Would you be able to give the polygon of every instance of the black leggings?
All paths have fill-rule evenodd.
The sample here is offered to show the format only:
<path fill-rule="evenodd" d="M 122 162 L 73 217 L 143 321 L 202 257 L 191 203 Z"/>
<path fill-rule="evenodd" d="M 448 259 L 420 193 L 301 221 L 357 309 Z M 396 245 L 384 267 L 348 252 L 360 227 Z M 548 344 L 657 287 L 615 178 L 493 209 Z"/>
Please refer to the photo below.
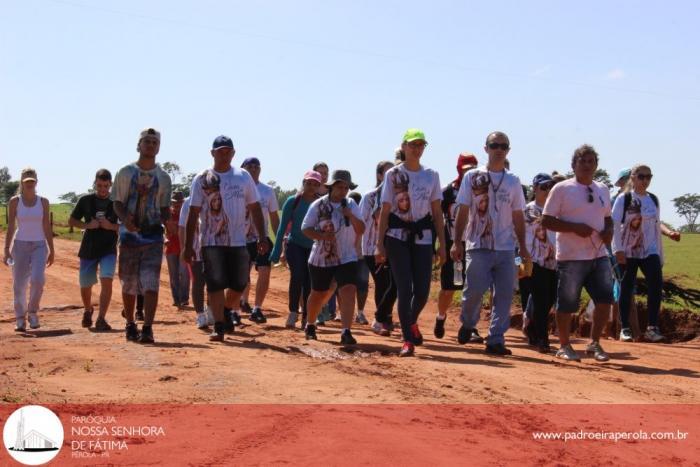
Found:
<path fill-rule="evenodd" d="M 548 327 L 549 313 L 556 300 L 557 284 L 557 275 L 555 270 L 547 269 L 535 263 L 533 266 L 533 272 L 530 283 L 531 289 L 531 296 L 533 303 L 533 316 L 535 335 L 537 340 L 548 344 Z"/>
<path fill-rule="evenodd" d="M 387 256 L 397 290 L 398 300 L 398 312 L 404 341 L 412 341 L 411 326 L 417 323 L 418 318 L 427 301 L 429 294 L 432 270 L 432 262 L 433 252 L 432 245 L 420 245 L 399 240 L 392 237 L 385 236 L 385 245 Z"/>
<path fill-rule="evenodd" d="M 377 265 L 374 256 L 365 256 L 365 261 L 375 284 L 374 299 L 376 307 L 375 320 L 380 323 L 387 324 L 391 324 L 392 318 L 392 310 L 397 298 L 397 290 L 388 264 Z"/>

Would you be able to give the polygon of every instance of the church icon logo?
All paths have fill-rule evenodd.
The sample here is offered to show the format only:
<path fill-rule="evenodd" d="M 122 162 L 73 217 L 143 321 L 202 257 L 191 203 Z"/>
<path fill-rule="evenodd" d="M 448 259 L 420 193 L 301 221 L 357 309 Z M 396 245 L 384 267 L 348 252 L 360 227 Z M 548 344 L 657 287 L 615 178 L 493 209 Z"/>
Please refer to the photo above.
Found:
<path fill-rule="evenodd" d="M 33 405 L 22 407 L 14 411 L 6 421 L 4 426 L 3 435 L 4 446 L 12 458 L 23 465 L 40 465 L 49 462 L 59 453 L 63 443 L 64 433 L 62 424 L 54 412 L 42 406 Z"/>

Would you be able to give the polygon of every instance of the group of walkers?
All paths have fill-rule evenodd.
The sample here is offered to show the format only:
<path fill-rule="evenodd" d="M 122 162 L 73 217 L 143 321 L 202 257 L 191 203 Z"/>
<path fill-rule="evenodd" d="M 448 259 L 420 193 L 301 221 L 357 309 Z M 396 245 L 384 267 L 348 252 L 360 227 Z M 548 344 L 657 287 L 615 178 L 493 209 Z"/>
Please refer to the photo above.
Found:
<path fill-rule="evenodd" d="M 290 269 L 287 328 L 295 328 L 300 317 L 306 340 L 317 340 L 317 326 L 323 324 L 322 309 L 338 306 L 342 345 L 355 345 L 352 323 L 368 324 L 364 312 L 370 274 L 374 281 L 375 315 L 371 330 L 386 337 L 394 330 L 393 309 L 396 304 L 402 342 L 399 356 L 411 356 L 423 342 L 418 319 L 428 300 L 434 262 L 441 268 L 438 307 L 433 334 L 443 339 L 447 314 L 457 289 L 462 291 L 460 326 L 456 340 L 461 344 L 485 342 L 486 354 L 509 355 L 504 336 L 510 324 L 510 311 L 517 280 L 528 319 L 525 329 L 530 345 L 549 354 L 549 313 L 554 306 L 560 346 L 555 356 L 567 360 L 580 360 L 570 343 L 571 322 L 584 286 L 595 305 L 590 342 L 586 349 L 598 362 L 610 359 L 599 342 L 618 292 L 622 340 L 631 341 L 630 313 L 638 268 L 645 274 L 649 291 L 647 340 L 657 342 L 664 339 L 657 325 L 661 298 L 663 256 L 661 234 L 678 241 L 681 236 L 660 222 L 658 198 L 647 191 L 652 175 L 649 166 L 637 165 L 619 176 L 628 180 L 612 205 L 608 188 L 593 179 L 599 162 L 597 152 L 587 144 L 576 149 L 571 160 L 572 178 L 540 172 L 532 181 L 532 200 L 526 204 L 526 189 L 508 168 L 509 138 L 504 132 L 491 132 L 485 140 L 486 163 L 480 166 L 474 153 L 461 153 L 457 159 L 457 177 L 443 189 L 438 172 L 422 163 L 428 141 L 420 129 L 407 130 L 393 160 L 376 164 L 376 187 L 360 197 L 349 171 L 341 169 L 330 172 L 327 163 L 318 163 L 303 176 L 301 189 L 283 203 L 281 215 L 273 188 L 260 182 L 261 163 L 257 157 L 245 158 L 240 168 L 231 164 L 236 151 L 229 136 L 217 136 L 210 151 L 214 164 L 194 177 L 187 199 L 181 192 L 172 193 L 170 177 L 156 163 L 161 134 L 151 127 L 139 133 L 137 161 L 119 169 L 114 179 L 106 168 L 96 172 L 93 192 L 80 198 L 71 215 L 70 224 L 85 231 L 79 251 L 81 295 L 85 309 L 82 326 L 93 327 L 92 287 L 100 280 L 101 290 L 94 330 L 111 330 L 106 318 L 118 258 L 127 340 L 153 344 L 153 323 L 157 308 L 162 258 L 166 254 L 174 306 L 189 305 L 190 288 L 199 329 L 214 328 L 209 340 L 221 341 L 240 324 L 242 311 L 255 323 L 266 323 L 262 307 L 269 286 L 272 263 L 285 262 Z M 47 200 L 36 194 L 37 174 L 32 168 L 22 171 L 19 193 L 10 201 L 4 260 L 13 270 L 16 331 L 39 328 L 38 309 L 44 283 L 44 268 L 55 260 Z M 489 290 L 492 304 L 488 335 L 483 339 L 477 330 L 483 298 Z M 251 267 L 257 269 L 254 308 L 249 305 Z M 144 322 L 139 331 L 137 317 Z"/>

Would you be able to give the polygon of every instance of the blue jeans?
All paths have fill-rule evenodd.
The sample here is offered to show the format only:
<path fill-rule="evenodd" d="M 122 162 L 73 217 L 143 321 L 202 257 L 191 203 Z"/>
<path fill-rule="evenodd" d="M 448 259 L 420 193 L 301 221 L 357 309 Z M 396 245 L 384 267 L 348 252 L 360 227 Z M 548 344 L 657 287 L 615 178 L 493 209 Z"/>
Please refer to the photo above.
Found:
<path fill-rule="evenodd" d="M 466 279 L 463 291 L 461 321 L 466 329 L 475 329 L 479 320 L 483 295 L 493 284 L 493 306 L 488 336 L 486 340 L 487 345 L 505 344 L 504 335 L 510 324 L 510 308 L 514 293 L 515 267 L 515 256 L 514 251 L 510 250 L 499 251 L 483 249 L 466 251 Z"/>
<path fill-rule="evenodd" d="M 661 302 L 662 285 L 663 281 L 662 276 L 662 266 L 658 255 L 651 255 L 643 259 L 631 258 L 627 258 L 626 265 L 621 265 L 621 269 L 623 273 L 620 295 L 620 316 L 623 328 L 630 328 L 629 315 L 632 299 L 633 301 L 635 290 L 635 283 L 638 269 L 641 269 L 647 283 L 648 295 L 648 326 L 658 326 L 658 318 Z"/>
<path fill-rule="evenodd" d="M 299 312 L 300 300 L 301 302 L 302 310 L 305 316 L 307 309 L 306 307 L 311 288 L 308 260 L 311 252 L 311 248 L 305 248 L 291 241 L 287 243 L 286 254 L 286 259 L 290 270 L 289 293 L 289 311 L 294 313 Z"/>
<path fill-rule="evenodd" d="M 171 291 L 174 303 L 178 305 L 189 301 L 189 294 L 190 278 L 186 263 L 182 261 L 179 254 L 167 254 L 166 257 L 170 281 Z"/>

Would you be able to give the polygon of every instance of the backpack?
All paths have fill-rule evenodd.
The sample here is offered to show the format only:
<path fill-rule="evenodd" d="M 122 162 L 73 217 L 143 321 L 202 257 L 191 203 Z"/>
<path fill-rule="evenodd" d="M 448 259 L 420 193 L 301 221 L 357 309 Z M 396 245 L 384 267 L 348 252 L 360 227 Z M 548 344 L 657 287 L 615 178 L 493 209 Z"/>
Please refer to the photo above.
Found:
<path fill-rule="evenodd" d="M 623 213 L 621 223 L 624 224 L 626 216 L 626 213 L 631 203 L 632 197 L 632 193 L 627 191 L 624 195 L 623 208 Z M 658 211 L 659 206 L 659 202 L 657 196 L 650 192 L 646 192 L 651 198 L 655 205 Z"/>

